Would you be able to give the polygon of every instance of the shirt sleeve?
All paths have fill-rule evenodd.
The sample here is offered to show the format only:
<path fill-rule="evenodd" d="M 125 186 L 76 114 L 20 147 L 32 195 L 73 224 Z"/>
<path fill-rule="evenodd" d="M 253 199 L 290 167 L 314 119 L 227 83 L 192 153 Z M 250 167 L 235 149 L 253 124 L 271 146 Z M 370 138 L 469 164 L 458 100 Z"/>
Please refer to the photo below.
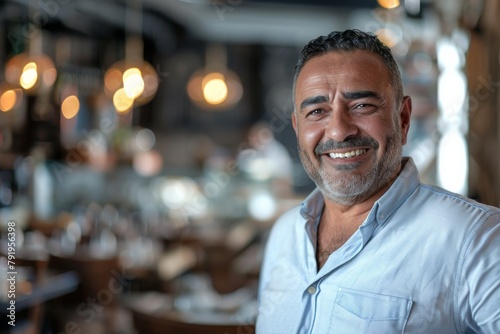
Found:
<path fill-rule="evenodd" d="M 456 286 L 455 293 L 457 298 L 456 321 L 457 330 L 461 333 L 468 333 L 472 330 L 475 333 L 493 334 L 500 333 L 500 212 L 496 210 L 484 219 L 482 224 L 477 224 L 463 244 L 461 260 L 457 269 Z"/>

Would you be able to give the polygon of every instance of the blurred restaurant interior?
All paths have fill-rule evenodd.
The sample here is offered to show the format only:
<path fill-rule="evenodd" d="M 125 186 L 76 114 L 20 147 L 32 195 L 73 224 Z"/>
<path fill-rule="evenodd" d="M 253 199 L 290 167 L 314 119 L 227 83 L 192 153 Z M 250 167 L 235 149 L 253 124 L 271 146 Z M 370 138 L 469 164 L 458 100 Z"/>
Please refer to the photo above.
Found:
<path fill-rule="evenodd" d="M 500 0 L 66 0 L 8 0 L 0 2 L 0 271 L 1 331 L 12 333 L 252 333 L 257 311 L 257 290 L 260 262 L 267 233 L 278 215 L 300 202 L 314 187 L 300 163 L 290 117 L 293 108 L 291 91 L 293 70 L 302 47 L 313 38 L 337 30 L 356 28 L 374 33 L 391 48 L 402 71 L 406 94 L 413 97 L 413 110 L 409 142 L 403 150 L 415 160 L 423 180 L 497 207 L 500 203 Z M 15 271 L 15 284 L 8 280 Z M 15 312 L 9 309 L 15 299 Z"/>

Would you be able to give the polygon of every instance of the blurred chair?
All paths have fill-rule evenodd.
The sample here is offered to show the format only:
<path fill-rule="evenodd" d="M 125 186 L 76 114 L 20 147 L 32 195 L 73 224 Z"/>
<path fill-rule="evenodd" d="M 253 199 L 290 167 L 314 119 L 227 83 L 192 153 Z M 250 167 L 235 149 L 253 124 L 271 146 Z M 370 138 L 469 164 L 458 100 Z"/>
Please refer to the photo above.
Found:
<path fill-rule="evenodd" d="M 69 256 L 57 255 L 50 253 L 48 265 L 49 269 L 61 272 L 70 271 L 75 271 L 79 276 L 81 284 L 78 291 L 80 302 L 84 302 L 87 297 L 92 297 L 96 298 L 103 289 L 111 290 L 108 286 L 113 283 L 112 280 L 116 278 L 116 274 L 120 272 L 119 265 L 119 261 L 117 257 L 103 258 L 95 258 L 88 255 L 75 255 Z"/>
<path fill-rule="evenodd" d="M 69 312 L 69 316 L 76 314 L 79 306 L 83 305 L 84 310 L 91 309 L 96 310 L 97 319 L 101 320 L 107 332 L 112 334 L 115 320 L 114 315 L 116 310 L 118 294 L 124 290 L 124 284 L 120 277 L 119 261 L 116 256 L 108 258 L 95 258 L 85 253 L 68 256 L 62 255 L 58 255 L 51 253 L 49 257 L 48 268 L 53 271 L 62 272 L 73 271 L 77 273 L 80 283 L 76 292 L 59 300 L 54 313 L 60 313 Z M 90 303 L 100 305 L 97 308 Z"/>
<path fill-rule="evenodd" d="M 15 255 L 11 262 L 15 264 L 15 270 L 11 270 L 18 272 L 16 279 L 16 308 L 18 312 L 27 309 L 27 319 L 28 328 L 22 333 L 40 333 L 43 321 L 43 315 L 44 311 L 42 301 L 40 297 L 36 297 L 39 291 L 34 289 L 41 284 L 45 277 L 48 257 L 45 253 L 31 250 L 25 247 L 17 247 Z M 1 246 L 0 256 L 7 271 L 7 245 L 2 242 Z M 18 327 L 27 327 L 22 325 L 24 318 L 21 316 L 16 319 Z M 2 332 L 5 329 L 0 326 Z"/>
<path fill-rule="evenodd" d="M 170 318 L 166 315 L 164 316 L 149 314 L 133 309 L 131 309 L 135 328 L 138 334 L 222 334 L 255 334 L 255 326 L 252 324 L 210 324 L 190 323 L 184 322 L 179 319 Z"/>
<path fill-rule="evenodd" d="M 26 253 L 18 254 L 16 261 L 16 267 L 26 267 L 31 269 L 33 275 L 32 280 L 32 284 L 35 286 L 41 283 L 45 277 L 48 260 L 46 254 L 35 254 L 31 252 Z M 31 326 L 32 333 L 40 333 L 44 314 L 43 303 L 35 300 L 30 310 L 29 314 L 29 318 L 32 328 Z M 30 330 L 26 331 L 30 333 Z"/>

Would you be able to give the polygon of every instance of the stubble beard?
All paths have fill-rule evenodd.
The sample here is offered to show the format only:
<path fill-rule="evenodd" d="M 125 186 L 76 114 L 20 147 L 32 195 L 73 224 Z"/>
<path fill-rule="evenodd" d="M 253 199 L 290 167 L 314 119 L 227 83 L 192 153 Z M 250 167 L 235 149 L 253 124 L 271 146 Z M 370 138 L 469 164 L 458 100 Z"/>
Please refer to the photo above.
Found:
<path fill-rule="evenodd" d="M 381 189 L 392 181 L 399 169 L 402 157 L 402 136 L 398 128 L 392 135 L 387 137 L 385 153 L 380 160 L 375 162 L 367 173 L 358 173 L 353 171 L 360 165 L 356 163 L 335 168 L 341 173 L 341 177 L 334 177 L 324 169 L 320 157 L 318 160 L 320 164 L 318 169 L 313 163 L 311 158 L 304 149 L 299 146 L 299 155 L 305 170 L 309 176 L 316 184 L 324 196 L 330 200 L 345 205 L 354 205 L 362 202 L 371 197 Z"/>

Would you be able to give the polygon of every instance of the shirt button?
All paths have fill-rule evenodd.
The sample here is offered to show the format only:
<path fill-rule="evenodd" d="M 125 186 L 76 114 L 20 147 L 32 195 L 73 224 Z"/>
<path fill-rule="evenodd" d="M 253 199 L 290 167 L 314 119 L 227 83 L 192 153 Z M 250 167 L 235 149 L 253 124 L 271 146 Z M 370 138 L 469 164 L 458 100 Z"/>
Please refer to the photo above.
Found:
<path fill-rule="evenodd" d="M 313 294 L 316 292 L 316 287 L 314 286 L 310 286 L 307 288 L 307 292 L 312 295 Z"/>
<path fill-rule="evenodd" d="M 379 217 L 380 219 L 384 219 L 385 217 L 385 215 L 384 214 L 380 214 Z"/>

